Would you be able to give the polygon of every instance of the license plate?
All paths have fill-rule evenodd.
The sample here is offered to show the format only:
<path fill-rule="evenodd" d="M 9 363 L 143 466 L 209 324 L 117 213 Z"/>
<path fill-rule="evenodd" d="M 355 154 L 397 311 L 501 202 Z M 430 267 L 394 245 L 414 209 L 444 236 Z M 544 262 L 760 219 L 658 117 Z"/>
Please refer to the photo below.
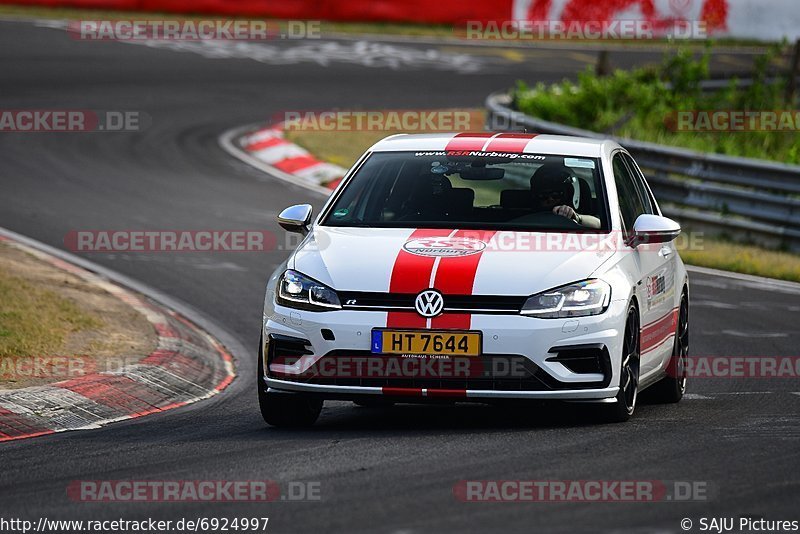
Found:
<path fill-rule="evenodd" d="M 425 330 L 421 331 L 407 330 L 395 330 L 373 329 L 372 334 L 371 352 L 386 354 L 443 355 L 466 356 L 480 356 L 482 348 L 481 332 L 469 331 L 447 331 Z"/>

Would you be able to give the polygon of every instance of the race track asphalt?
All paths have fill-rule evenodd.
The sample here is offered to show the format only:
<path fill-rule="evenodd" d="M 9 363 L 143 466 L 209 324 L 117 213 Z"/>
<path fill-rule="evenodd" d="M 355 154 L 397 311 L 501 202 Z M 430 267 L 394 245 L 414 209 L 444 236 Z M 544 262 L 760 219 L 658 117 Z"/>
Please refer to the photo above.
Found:
<path fill-rule="evenodd" d="M 252 350 L 250 357 L 237 361 L 238 379 L 222 395 L 186 408 L 98 429 L 49 436 L 0 445 L 0 513 L 1 517 L 80 519 L 215 517 L 270 517 L 268 532 L 680 532 L 680 518 L 755 516 L 771 519 L 796 519 L 800 493 L 800 386 L 795 379 L 703 379 L 689 384 L 690 397 L 678 405 L 641 405 L 633 421 L 623 425 L 594 425 L 578 413 L 517 415 L 481 406 L 399 407 L 386 411 L 328 402 L 317 426 L 303 431 L 266 428 L 258 412 L 254 387 L 260 312 L 266 278 L 288 251 L 262 253 L 89 254 L 87 258 L 143 282 L 190 305 Z M 108 42 L 77 42 L 58 29 L 8 21 L 0 23 L 0 108 L 135 110 L 148 114 L 153 124 L 138 133 L 0 133 L 0 225 L 62 249 L 66 232 L 79 229 L 266 229 L 284 237 L 273 219 L 284 206 L 304 201 L 320 207 L 323 197 L 264 175 L 227 155 L 218 145 L 218 136 L 228 128 L 261 121 L 283 110 L 357 107 L 361 109 L 481 106 L 486 94 L 512 85 L 517 79 L 551 81 L 574 75 L 593 61 L 593 51 L 532 49 L 519 56 L 488 48 L 401 43 L 353 45 L 354 41 L 279 42 L 255 61 L 253 49 L 222 58 L 206 57 L 196 51 Z M 692 351 L 693 355 L 800 356 L 800 290 L 695 273 L 692 277 Z M 453 485 L 464 479 L 613 480 L 701 481 L 713 488 L 706 502 L 608 503 L 463 503 L 454 498 Z M 321 501 L 267 503 L 86 503 L 70 501 L 65 490 L 72 480 L 234 480 L 319 481 Z M 727 53 L 714 58 L 717 76 L 746 71 L 753 54 Z M 631 50 L 612 54 L 612 63 L 622 66 L 657 61 L 659 53 Z M 291 48 L 312 46 L 292 55 Z"/>

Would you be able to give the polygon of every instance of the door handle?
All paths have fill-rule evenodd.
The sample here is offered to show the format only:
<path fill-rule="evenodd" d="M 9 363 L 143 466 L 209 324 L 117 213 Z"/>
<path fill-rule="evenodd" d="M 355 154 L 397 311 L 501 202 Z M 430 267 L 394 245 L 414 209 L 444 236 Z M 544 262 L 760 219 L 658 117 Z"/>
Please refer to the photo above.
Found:
<path fill-rule="evenodd" d="M 671 247 L 665 246 L 660 249 L 658 255 L 666 259 L 670 257 L 673 253 L 673 251 Z"/>

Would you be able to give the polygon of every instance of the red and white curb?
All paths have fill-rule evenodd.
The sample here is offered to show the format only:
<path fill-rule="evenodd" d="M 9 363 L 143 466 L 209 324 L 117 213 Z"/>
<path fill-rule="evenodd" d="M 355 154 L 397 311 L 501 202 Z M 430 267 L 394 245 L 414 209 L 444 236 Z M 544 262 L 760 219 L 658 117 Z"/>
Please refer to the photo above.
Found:
<path fill-rule="evenodd" d="M 225 389 L 235 376 L 232 356 L 216 339 L 182 316 L 157 304 L 146 297 L 127 290 L 90 271 L 25 244 L 3 232 L 0 240 L 81 278 L 87 282 L 112 294 L 146 317 L 159 337 L 156 350 L 138 362 L 113 371 L 99 372 L 47 385 L 0 391 L 0 442 L 72 430 L 98 428 L 109 423 L 130 419 L 187 405 L 215 395 Z"/>
<path fill-rule="evenodd" d="M 326 194 L 335 189 L 348 170 L 333 164 L 321 161 L 303 148 L 285 139 L 283 123 L 267 126 L 253 126 L 231 130 L 220 137 L 220 145 L 230 154 L 237 158 L 280 178 Z"/>

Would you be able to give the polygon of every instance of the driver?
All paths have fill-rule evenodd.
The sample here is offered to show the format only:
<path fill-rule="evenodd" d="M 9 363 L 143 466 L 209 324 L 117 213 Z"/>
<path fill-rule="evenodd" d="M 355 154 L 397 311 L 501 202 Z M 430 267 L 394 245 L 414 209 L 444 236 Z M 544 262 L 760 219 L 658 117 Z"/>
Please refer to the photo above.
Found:
<path fill-rule="evenodd" d="M 549 163 L 543 165 L 536 170 L 530 180 L 533 206 L 535 211 L 539 212 L 548 211 L 572 220 L 578 224 L 588 228 L 601 228 L 601 222 L 597 217 L 578 213 L 573 206 L 576 184 L 576 179 L 570 169 L 562 165 Z"/>

